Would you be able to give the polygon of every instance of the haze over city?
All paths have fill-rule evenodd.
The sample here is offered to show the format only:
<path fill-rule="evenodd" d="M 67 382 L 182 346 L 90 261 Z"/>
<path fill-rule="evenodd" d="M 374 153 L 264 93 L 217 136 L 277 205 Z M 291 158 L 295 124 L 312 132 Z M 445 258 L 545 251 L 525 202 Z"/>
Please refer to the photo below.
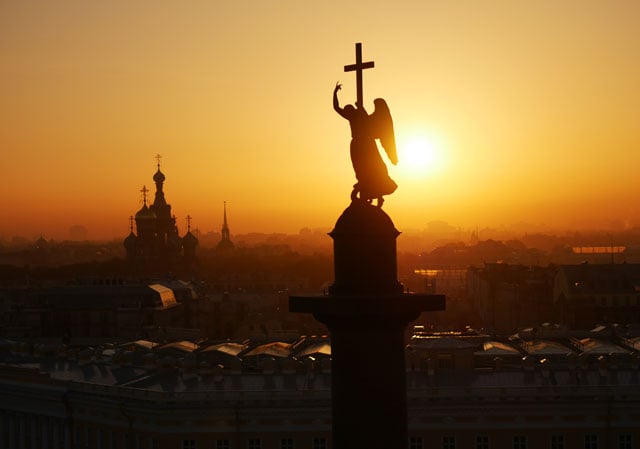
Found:
<path fill-rule="evenodd" d="M 66 238 L 72 225 L 86 226 L 90 239 L 122 237 L 128 233 L 128 217 L 142 206 L 141 185 L 151 186 L 158 152 L 166 178 L 165 189 L 181 230 L 186 228 L 186 215 L 193 216 L 193 226 L 205 231 L 220 228 L 223 201 L 228 201 L 234 232 L 295 232 L 304 227 L 330 227 L 347 204 L 354 179 L 349 160 L 349 128 L 331 109 L 331 93 L 336 81 L 343 83 L 342 102 L 355 101 L 355 76 L 343 72 L 343 66 L 354 62 L 353 43 L 363 41 L 363 57 L 377 65 L 364 73 L 366 109 L 373 110 L 373 99 L 383 95 L 393 112 L 400 163 L 388 170 L 400 187 L 384 204 L 400 230 L 421 229 L 435 219 L 470 228 L 525 222 L 564 229 L 640 226 L 636 194 L 638 190 L 640 78 L 640 3 L 632 1 L 446 2 L 397 1 L 392 4 L 364 2 L 282 2 L 139 1 L 135 2 L 1 2 L 0 7 L 0 146 L 2 150 L 0 202 L 5 218 L 0 225 L 0 237 L 44 235 L 48 238 Z"/>

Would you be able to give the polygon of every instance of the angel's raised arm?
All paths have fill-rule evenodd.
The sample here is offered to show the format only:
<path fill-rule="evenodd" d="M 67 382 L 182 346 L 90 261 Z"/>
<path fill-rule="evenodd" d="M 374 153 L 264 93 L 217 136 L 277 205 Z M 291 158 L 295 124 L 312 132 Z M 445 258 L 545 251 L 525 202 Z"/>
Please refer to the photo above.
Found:
<path fill-rule="evenodd" d="M 333 92 L 333 107 L 336 112 L 343 117 L 343 118 L 348 119 L 347 115 L 345 113 L 344 109 L 340 107 L 337 93 L 340 89 L 341 91 L 342 85 L 338 82 L 337 82 Z"/>

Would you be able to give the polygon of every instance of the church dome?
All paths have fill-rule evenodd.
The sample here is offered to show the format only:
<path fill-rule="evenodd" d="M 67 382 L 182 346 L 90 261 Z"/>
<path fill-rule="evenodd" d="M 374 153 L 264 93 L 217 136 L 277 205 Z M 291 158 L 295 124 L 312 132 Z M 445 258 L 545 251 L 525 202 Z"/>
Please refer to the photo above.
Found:
<path fill-rule="evenodd" d="M 136 213 L 135 217 L 136 221 L 143 220 L 155 220 L 156 217 L 154 212 L 145 204 L 144 204 L 142 208 Z"/>
<path fill-rule="evenodd" d="M 124 240 L 124 245 L 127 250 L 132 250 L 135 248 L 136 244 L 137 238 L 133 232 L 131 232 Z"/>
<path fill-rule="evenodd" d="M 158 168 L 157 172 L 154 174 L 153 178 L 154 182 L 164 182 L 165 180 L 165 175 L 161 172 L 159 168 Z"/>
<path fill-rule="evenodd" d="M 183 245 L 184 247 L 195 248 L 198 244 L 198 240 L 189 230 L 184 237 L 182 239 Z"/>
<path fill-rule="evenodd" d="M 189 231 L 189 232 L 186 233 L 184 237 L 182 237 L 182 242 L 186 245 L 192 245 L 194 246 L 198 244 L 198 238 Z"/>

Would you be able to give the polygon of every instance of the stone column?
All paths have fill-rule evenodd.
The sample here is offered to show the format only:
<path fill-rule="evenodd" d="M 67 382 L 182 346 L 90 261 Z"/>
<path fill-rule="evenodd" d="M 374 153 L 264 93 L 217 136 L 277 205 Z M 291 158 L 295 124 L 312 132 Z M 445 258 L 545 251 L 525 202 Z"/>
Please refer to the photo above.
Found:
<path fill-rule="evenodd" d="M 399 234 L 389 217 L 378 207 L 356 200 L 344 211 L 330 235 L 334 240 L 334 259 L 335 281 L 326 296 L 290 297 L 290 312 L 311 313 L 318 320 L 327 325 L 331 336 L 332 354 L 332 428 L 334 449 L 406 449 L 408 443 L 404 333 L 408 324 L 418 318 L 422 311 L 444 309 L 444 295 L 423 295 L 404 293 L 402 285 L 397 281 L 396 247 L 395 240 Z"/>

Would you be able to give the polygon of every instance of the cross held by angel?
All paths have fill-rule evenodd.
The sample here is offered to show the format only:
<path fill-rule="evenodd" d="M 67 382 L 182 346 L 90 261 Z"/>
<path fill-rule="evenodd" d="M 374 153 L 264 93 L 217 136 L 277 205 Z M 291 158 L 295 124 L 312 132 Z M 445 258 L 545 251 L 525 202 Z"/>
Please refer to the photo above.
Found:
<path fill-rule="evenodd" d="M 333 107 L 338 114 L 349 121 L 351 132 L 350 154 L 357 181 L 351 194 L 351 200 L 360 200 L 370 203 L 377 198 L 377 206 L 381 207 L 384 201 L 383 196 L 393 193 L 398 186 L 390 177 L 375 140 L 379 140 L 387 155 L 390 162 L 397 165 L 397 155 L 392 118 L 388 107 L 384 99 L 378 98 L 374 100 L 375 111 L 369 115 L 362 105 L 362 69 L 373 67 L 373 63 L 362 64 L 360 44 L 356 44 L 356 51 L 357 63 L 352 66 L 346 66 L 345 71 L 357 70 L 358 98 L 354 107 L 350 104 L 340 107 L 338 93 L 342 86 L 337 82 L 333 92 Z"/>

